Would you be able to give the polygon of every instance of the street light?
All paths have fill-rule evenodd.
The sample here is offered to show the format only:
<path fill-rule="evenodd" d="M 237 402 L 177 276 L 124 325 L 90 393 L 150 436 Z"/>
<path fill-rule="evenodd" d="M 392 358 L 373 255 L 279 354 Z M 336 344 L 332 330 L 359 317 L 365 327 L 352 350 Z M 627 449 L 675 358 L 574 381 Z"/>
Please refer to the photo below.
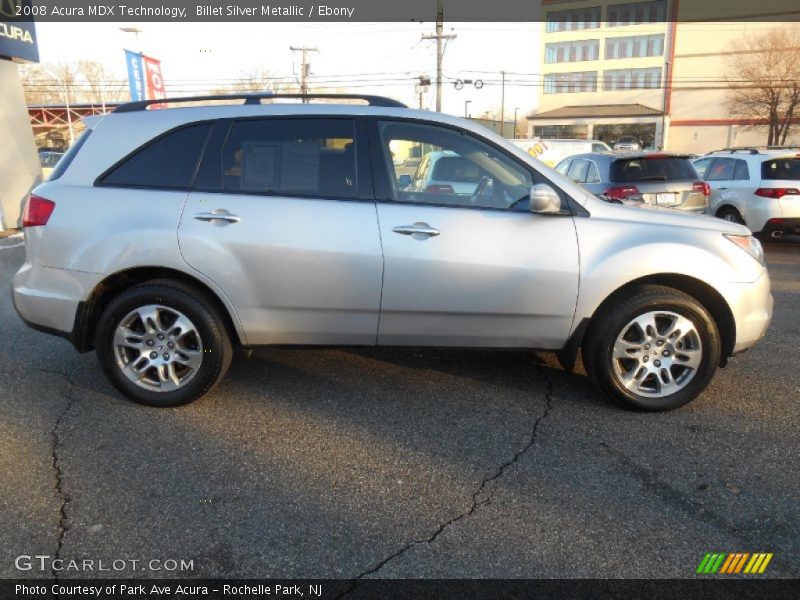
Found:
<path fill-rule="evenodd" d="M 465 100 L 465 118 L 467 118 L 469 117 L 468 112 L 468 105 L 473 101 L 469 100 Z"/>
<path fill-rule="evenodd" d="M 119 30 L 128 33 L 133 33 L 135 34 L 137 41 L 139 36 L 139 35 L 142 31 L 141 29 L 137 27 L 127 26 L 125 27 L 120 27 Z"/>

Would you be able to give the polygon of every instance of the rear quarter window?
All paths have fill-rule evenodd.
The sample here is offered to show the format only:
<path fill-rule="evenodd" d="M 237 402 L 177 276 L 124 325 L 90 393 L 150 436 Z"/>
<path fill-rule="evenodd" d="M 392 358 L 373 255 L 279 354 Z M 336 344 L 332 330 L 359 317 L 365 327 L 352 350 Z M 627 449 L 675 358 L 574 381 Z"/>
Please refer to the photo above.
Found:
<path fill-rule="evenodd" d="M 771 180 L 800 180 L 800 158 L 793 158 L 781 158 L 766 161 L 762 163 L 762 179 Z"/>
<path fill-rule="evenodd" d="M 183 127 L 169 132 L 155 139 L 126 157 L 98 179 L 98 184 L 108 186 L 172 189 L 188 189 L 192 182 L 211 127 L 210 122 Z"/>
<path fill-rule="evenodd" d="M 699 179 L 696 170 L 689 159 L 676 157 L 650 158 L 640 158 L 620 159 L 613 162 L 611 168 L 611 177 L 614 182 L 629 183 L 655 181 L 679 181 Z"/>

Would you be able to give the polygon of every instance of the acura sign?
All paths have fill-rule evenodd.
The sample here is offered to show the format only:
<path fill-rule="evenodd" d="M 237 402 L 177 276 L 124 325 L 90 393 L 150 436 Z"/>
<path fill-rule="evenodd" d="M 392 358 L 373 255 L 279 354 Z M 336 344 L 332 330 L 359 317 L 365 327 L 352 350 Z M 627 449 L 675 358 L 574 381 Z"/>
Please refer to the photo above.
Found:
<path fill-rule="evenodd" d="M 23 62 L 38 62 L 39 58 L 35 26 L 32 20 L 28 22 L 18 21 L 11 21 L 14 17 L 18 18 L 24 6 L 30 6 L 30 0 L 0 0 L 0 59 L 8 59 Z"/>

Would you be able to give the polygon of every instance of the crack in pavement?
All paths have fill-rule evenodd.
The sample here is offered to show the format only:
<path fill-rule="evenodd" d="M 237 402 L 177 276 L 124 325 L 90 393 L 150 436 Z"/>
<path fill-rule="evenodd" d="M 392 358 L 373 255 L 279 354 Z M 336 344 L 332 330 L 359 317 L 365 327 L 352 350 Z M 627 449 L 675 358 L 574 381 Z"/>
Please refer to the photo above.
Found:
<path fill-rule="evenodd" d="M 412 540 L 368 569 L 360 573 L 353 578 L 349 587 L 335 598 L 338 600 L 345 597 L 354 591 L 359 581 L 368 576 L 375 574 L 390 562 L 400 557 L 416 546 L 433 543 L 443 532 L 451 526 L 470 517 L 479 507 L 489 505 L 493 499 L 499 480 L 511 466 L 518 462 L 535 444 L 538 438 L 538 432 L 542 422 L 547 418 L 552 408 L 554 392 L 554 384 L 541 365 L 537 364 L 539 371 L 547 386 L 545 397 L 546 401 L 544 410 L 533 423 L 527 443 L 508 460 L 499 465 L 491 475 L 485 475 L 477 490 L 473 493 L 471 505 L 468 510 L 451 519 L 439 525 L 429 537 L 421 539 Z"/>
<path fill-rule="evenodd" d="M 59 581 L 59 574 L 54 567 L 56 560 L 60 559 L 65 535 L 68 529 L 67 520 L 67 506 L 71 502 L 71 498 L 64 484 L 59 449 L 61 442 L 59 431 L 62 422 L 77 401 L 73 393 L 74 381 L 67 375 L 61 372 L 44 369 L 39 369 L 40 372 L 57 375 L 64 378 L 69 385 L 68 391 L 58 390 L 67 401 L 66 405 L 58 415 L 51 431 L 52 444 L 51 448 L 52 464 L 55 477 L 55 489 L 59 502 L 58 539 L 54 559 L 51 563 L 51 572 L 55 581 Z"/>

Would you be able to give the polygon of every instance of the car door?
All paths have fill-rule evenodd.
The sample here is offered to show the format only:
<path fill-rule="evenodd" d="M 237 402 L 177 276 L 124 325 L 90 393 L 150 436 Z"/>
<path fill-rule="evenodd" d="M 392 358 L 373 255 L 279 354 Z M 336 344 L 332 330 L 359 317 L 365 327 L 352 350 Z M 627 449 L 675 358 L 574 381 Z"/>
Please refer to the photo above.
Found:
<path fill-rule="evenodd" d="M 356 121 L 347 118 L 299 117 L 277 117 L 218 122 L 210 139 L 192 191 L 188 196 L 178 231 L 181 252 L 187 263 L 217 284 L 235 307 L 250 344 L 372 344 L 376 341 L 383 266 L 375 206 L 364 136 L 356 136 Z"/>
<path fill-rule="evenodd" d="M 709 184 L 711 192 L 709 199 L 709 203 L 708 212 L 713 215 L 722 207 L 726 205 L 735 205 L 737 195 L 730 185 L 734 172 L 735 164 L 733 159 L 720 157 L 709 160 L 708 164 L 700 164 L 700 160 L 695 163 L 696 169 L 699 164 L 698 174 Z"/>
<path fill-rule="evenodd" d="M 469 133 L 441 125 L 397 120 L 372 121 L 371 138 L 379 223 L 384 255 L 384 279 L 378 345 L 422 345 L 560 348 L 569 335 L 577 298 L 578 280 L 578 248 L 572 216 L 532 214 L 527 207 L 531 184 L 546 180 L 529 166 Z M 399 189 L 390 156 L 404 148 L 414 148 L 419 154 L 446 151 L 471 161 L 491 176 L 482 177 L 473 195 Z"/>

